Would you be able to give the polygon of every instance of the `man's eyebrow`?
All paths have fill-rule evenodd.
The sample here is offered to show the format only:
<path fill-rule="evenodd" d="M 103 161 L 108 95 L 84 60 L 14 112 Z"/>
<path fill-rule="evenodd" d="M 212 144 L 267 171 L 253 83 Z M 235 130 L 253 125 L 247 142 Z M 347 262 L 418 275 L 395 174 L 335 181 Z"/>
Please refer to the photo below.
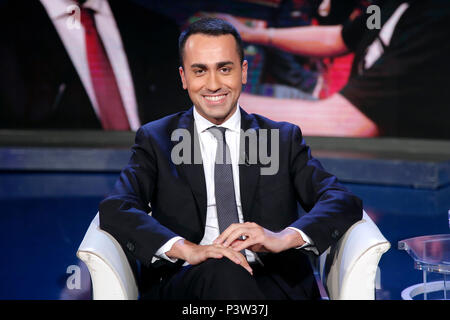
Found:
<path fill-rule="evenodd" d="M 217 68 L 220 68 L 230 64 L 233 65 L 235 64 L 231 61 L 223 61 L 225 62 L 221 62 L 217 63 Z"/>
<path fill-rule="evenodd" d="M 224 62 L 219 62 L 216 64 L 217 68 L 221 68 L 227 65 L 233 65 L 235 64 L 231 61 L 222 61 Z M 191 68 L 208 69 L 207 65 L 205 64 L 199 63 L 195 63 L 190 66 Z"/>
<path fill-rule="evenodd" d="M 195 63 L 190 66 L 192 68 L 207 69 L 207 66 L 204 64 L 199 63 Z"/>

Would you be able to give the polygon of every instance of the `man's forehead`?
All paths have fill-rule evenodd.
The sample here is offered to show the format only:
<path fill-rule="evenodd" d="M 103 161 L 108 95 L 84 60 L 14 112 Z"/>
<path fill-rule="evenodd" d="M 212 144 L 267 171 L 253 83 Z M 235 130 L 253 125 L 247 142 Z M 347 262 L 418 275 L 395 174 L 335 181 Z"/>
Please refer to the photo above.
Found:
<path fill-rule="evenodd" d="M 214 36 L 202 34 L 194 34 L 189 37 L 186 42 L 184 52 L 184 59 L 189 60 L 190 64 L 195 63 L 212 64 L 216 64 L 220 62 L 227 61 L 239 60 L 239 56 L 237 52 L 236 43 L 234 37 L 231 35 L 224 35 Z"/>

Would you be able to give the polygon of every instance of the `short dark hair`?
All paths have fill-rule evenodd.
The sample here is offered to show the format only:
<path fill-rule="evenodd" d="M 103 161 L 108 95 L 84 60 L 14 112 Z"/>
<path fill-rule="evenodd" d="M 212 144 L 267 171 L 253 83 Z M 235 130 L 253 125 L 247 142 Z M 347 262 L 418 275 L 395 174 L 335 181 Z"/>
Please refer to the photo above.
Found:
<path fill-rule="evenodd" d="M 202 34 L 214 36 L 228 35 L 229 34 L 235 38 L 237 50 L 242 65 L 244 58 L 244 53 L 242 41 L 241 37 L 239 33 L 232 24 L 222 19 L 216 18 L 203 18 L 198 20 L 191 24 L 180 34 L 178 42 L 180 62 L 183 67 L 183 57 L 185 44 L 187 40 L 191 35 L 198 34 Z"/>

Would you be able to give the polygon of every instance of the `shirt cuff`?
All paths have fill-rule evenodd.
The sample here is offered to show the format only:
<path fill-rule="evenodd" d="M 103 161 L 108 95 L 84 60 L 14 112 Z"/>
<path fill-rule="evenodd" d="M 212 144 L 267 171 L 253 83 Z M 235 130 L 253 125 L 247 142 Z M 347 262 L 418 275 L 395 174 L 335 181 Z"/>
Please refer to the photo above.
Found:
<path fill-rule="evenodd" d="M 317 255 L 318 255 L 318 251 L 316 247 L 315 248 L 314 243 L 310 237 L 308 236 L 302 231 L 301 230 L 294 227 L 288 227 L 288 228 L 298 232 L 301 236 L 302 238 L 305 242 L 302 246 L 294 248 L 297 249 L 302 249 L 309 250 L 313 252 Z"/>
<path fill-rule="evenodd" d="M 165 253 L 169 251 L 171 249 L 175 242 L 184 238 L 178 236 L 173 238 L 168 241 L 162 246 L 157 250 L 151 262 L 152 263 L 161 259 L 164 259 L 170 262 L 174 263 L 179 259 L 173 258 L 169 258 Z"/>

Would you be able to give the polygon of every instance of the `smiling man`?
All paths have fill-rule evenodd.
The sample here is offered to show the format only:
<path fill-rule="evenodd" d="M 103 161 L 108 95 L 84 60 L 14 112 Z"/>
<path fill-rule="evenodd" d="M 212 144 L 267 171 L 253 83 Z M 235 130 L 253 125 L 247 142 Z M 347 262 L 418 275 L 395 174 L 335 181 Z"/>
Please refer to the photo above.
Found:
<path fill-rule="evenodd" d="M 220 19 L 203 19 L 194 23 L 180 35 L 179 50 L 182 64 L 179 70 L 183 88 L 187 90 L 194 106 L 187 111 L 178 113 L 147 124 L 138 130 L 130 161 L 123 170 L 113 192 L 100 205 L 100 226 L 120 242 L 130 260 L 141 265 L 139 279 L 141 298 L 164 299 L 312 299 L 319 297 L 307 254 L 320 254 L 339 239 L 351 225 L 362 217 L 361 200 L 349 192 L 312 157 L 297 126 L 284 122 L 275 122 L 255 114 L 248 114 L 237 104 L 243 86 L 247 80 L 247 63 L 244 59 L 241 38 L 232 25 Z M 251 148 L 267 150 L 268 144 L 279 143 L 279 170 L 272 175 L 260 175 L 262 163 L 239 163 L 240 151 L 247 158 L 250 149 L 241 146 L 241 134 L 253 129 L 261 137 L 263 130 L 278 130 L 277 141 L 258 139 Z M 170 152 L 176 144 L 171 138 L 174 130 L 186 129 L 192 138 L 189 144 L 201 154 L 201 163 L 194 162 L 175 164 Z M 298 203 L 309 213 L 299 217 Z"/>

